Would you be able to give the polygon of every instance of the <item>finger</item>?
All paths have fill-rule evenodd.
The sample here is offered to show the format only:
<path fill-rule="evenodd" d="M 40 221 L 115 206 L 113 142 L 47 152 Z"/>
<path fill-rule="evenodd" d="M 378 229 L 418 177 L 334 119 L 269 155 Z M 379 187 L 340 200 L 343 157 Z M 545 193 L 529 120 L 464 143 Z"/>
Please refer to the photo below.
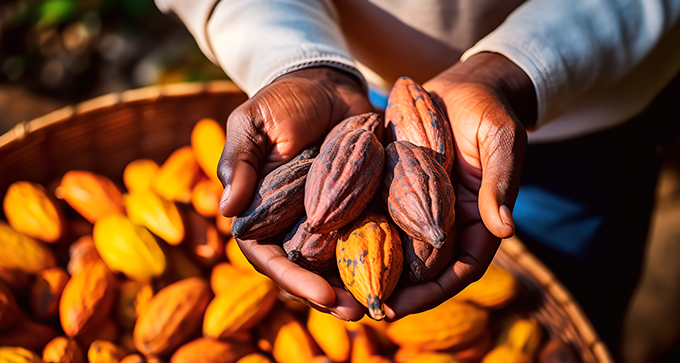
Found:
<path fill-rule="evenodd" d="M 290 261 L 284 251 L 279 245 L 263 243 L 253 240 L 243 240 L 237 239 L 239 246 L 246 257 L 256 269 L 270 278 L 282 288 L 291 294 L 310 301 L 312 303 L 320 306 L 326 308 L 333 306 L 337 300 L 332 286 L 322 277 Z"/>
<path fill-rule="evenodd" d="M 335 303 L 329 310 L 331 314 L 340 319 L 347 321 L 358 321 L 365 315 L 366 309 L 347 291 L 343 288 L 339 287 L 333 287 L 335 293 L 336 299 Z"/>
<path fill-rule="evenodd" d="M 224 186 L 224 191 L 220 203 L 219 210 L 222 215 L 232 217 L 245 210 L 249 204 L 256 186 L 258 178 L 258 172 L 261 161 L 265 154 L 267 140 L 261 119 L 256 112 L 250 111 L 248 101 L 230 114 L 227 123 L 227 139 L 218 166 L 217 174 Z"/>
<path fill-rule="evenodd" d="M 526 133 L 524 129 L 514 116 L 514 114 L 499 103 L 489 105 L 478 133 L 478 140 L 482 173 L 482 182 L 479 191 L 479 208 L 481 217 L 489 231 L 499 238 L 510 238 L 514 233 L 514 223 L 511 211 L 518 193 L 521 168 L 524 152 L 526 148 Z"/>

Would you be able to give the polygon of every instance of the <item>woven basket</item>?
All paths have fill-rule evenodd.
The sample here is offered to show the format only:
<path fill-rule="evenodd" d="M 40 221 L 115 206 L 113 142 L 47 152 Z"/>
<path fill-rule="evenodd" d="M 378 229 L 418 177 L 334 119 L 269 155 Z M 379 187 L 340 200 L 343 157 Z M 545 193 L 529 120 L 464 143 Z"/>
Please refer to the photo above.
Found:
<path fill-rule="evenodd" d="M 161 164 L 177 147 L 189 145 L 193 123 L 207 116 L 223 122 L 232 110 L 248 98 L 232 82 L 218 81 L 202 84 L 183 84 L 150 87 L 102 96 L 75 106 L 64 108 L 28 122 L 23 122 L 0 137 L 0 195 L 4 195 L 9 185 L 17 180 L 28 180 L 52 186 L 66 171 L 74 169 L 84 169 L 105 175 L 121 184 L 122 171 L 129 162 L 138 158 L 150 158 Z M 571 344 L 580 355 L 584 363 L 613 362 L 607 349 L 578 305 L 547 268 L 528 252 L 519 240 L 513 238 L 504 241 L 495 259 L 496 263 L 516 276 L 520 282 L 521 300 L 530 302 L 528 312 L 542 323 L 550 336 L 556 336 Z"/>

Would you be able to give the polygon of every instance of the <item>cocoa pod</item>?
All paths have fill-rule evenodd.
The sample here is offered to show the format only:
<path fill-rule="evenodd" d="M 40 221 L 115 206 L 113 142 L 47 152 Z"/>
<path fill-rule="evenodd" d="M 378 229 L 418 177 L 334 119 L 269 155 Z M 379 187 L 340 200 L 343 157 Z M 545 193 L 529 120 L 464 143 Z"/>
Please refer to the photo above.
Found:
<path fill-rule="evenodd" d="M 298 222 L 283 240 L 283 248 L 290 260 L 307 269 L 314 271 L 322 271 L 334 268 L 336 266 L 335 259 L 335 250 L 339 233 L 335 231 L 323 234 L 314 233 L 310 233 L 305 229 L 306 215 Z"/>
<path fill-rule="evenodd" d="M 320 353 L 319 349 L 313 339 L 303 325 L 290 313 L 283 309 L 276 309 L 258 328 L 259 334 L 272 348 L 271 353 L 277 363 L 289 363 L 308 362 L 313 357 Z"/>
<path fill-rule="evenodd" d="M 121 327 L 125 329 L 132 329 L 138 316 L 136 308 L 138 296 L 140 296 L 140 292 L 147 284 L 142 283 L 135 281 L 128 280 L 120 283 L 119 288 L 118 301 L 116 307 L 116 320 Z"/>
<path fill-rule="evenodd" d="M 437 275 L 451 262 L 455 249 L 454 241 L 456 234 L 456 224 L 452 225 L 453 230 L 448 232 L 449 240 L 439 249 L 435 248 L 429 243 L 414 238 L 405 233 L 401 234 L 405 265 L 409 268 L 409 278 L 414 282 L 420 282 L 427 281 L 433 278 Z"/>
<path fill-rule="evenodd" d="M 109 341 L 103 340 L 95 340 L 89 347 L 87 354 L 88 362 L 91 363 L 117 363 L 124 358 L 127 354 L 125 350 Z"/>
<path fill-rule="evenodd" d="M 403 264 L 403 253 L 398 231 L 385 216 L 368 211 L 348 228 L 342 231 L 336 247 L 336 256 L 340 276 L 346 288 L 355 298 L 359 302 L 367 308 L 371 317 L 376 320 L 381 320 L 385 317 L 384 308 L 384 302 L 394 290 L 401 275 Z"/>
<path fill-rule="evenodd" d="M 228 260 L 236 269 L 245 274 L 260 274 L 253 266 L 248 260 L 241 250 L 236 240 L 232 237 L 226 242 L 225 251 L 226 256 Z"/>
<path fill-rule="evenodd" d="M 120 191 L 111 180 L 103 176 L 86 171 L 78 170 L 73 170 L 64 174 L 58 187 L 55 192 L 57 197 L 66 201 L 72 208 L 86 219 L 93 224 L 98 220 L 111 214 L 120 213 L 124 213 L 124 209 L 122 201 L 122 195 Z"/>
<path fill-rule="evenodd" d="M 67 271 L 71 275 L 77 274 L 86 269 L 89 264 L 102 260 L 98 253 L 93 239 L 91 235 L 85 235 L 76 240 L 69 248 L 69 259 L 67 267 Z"/>
<path fill-rule="evenodd" d="M 304 213 L 304 205 L 305 183 L 309 169 L 317 153 L 317 149 L 313 148 L 306 150 L 290 161 L 278 167 L 262 179 L 257 186 L 253 200 L 248 209 L 237 217 L 232 226 L 232 235 L 237 238 L 244 239 L 264 239 L 275 236 L 289 228 L 297 222 Z"/>
<path fill-rule="evenodd" d="M 41 271 L 38 275 L 30 291 L 30 300 L 31 309 L 35 317 L 42 320 L 50 319 L 58 314 L 59 301 L 64 288 L 70 276 L 61 267 L 54 267 Z"/>
<path fill-rule="evenodd" d="M 384 131 L 383 118 L 380 114 L 372 112 L 371 112 L 349 117 L 337 124 L 327 135 L 323 142 L 324 144 L 328 142 L 332 139 L 347 131 L 354 130 L 363 129 L 374 133 L 378 140 L 382 143 Z"/>
<path fill-rule="evenodd" d="M 447 232 L 451 231 L 455 220 L 455 194 L 447 173 L 435 160 L 430 157 L 420 148 L 411 143 L 396 141 L 386 147 L 387 170 L 385 174 L 383 195 L 387 209 L 394 222 L 406 233 L 413 238 L 429 243 L 436 248 L 442 248 L 445 242 L 450 239 Z"/>
<path fill-rule="evenodd" d="M 126 209 L 127 215 L 132 223 L 143 226 L 150 230 L 151 232 L 171 245 L 178 245 L 184 238 L 185 232 L 184 223 L 177 207 L 174 202 L 168 201 L 162 198 L 150 190 L 137 190 L 124 195 L 124 202 Z"/>
<path fill-rule="evenodd" d="M 214 217 L 219 214 L 218 209 L 220 200 L 224 189 L 221 184 L 209 179 L 204 179 L 197 183 L 192 190 L 191 202 L 196 212 L 205 217 Z"/>
<path fill-rule="evenodd" d="M 211 267 L 225 258 L 225 242 L 223 236 L 218 231 L 214 224 L 210 223 L 207 219 L 190 209 L 188 209 L 185 214 L 188 222 L 189 236 L 184 243 L 185 249 L 191 257 L 205 267 Z"/>
<path fill-rule="evenodd" d="M 269 358 L 264 355 L 260 353 L 251 353 L 239 359 L 236 363 L 272 363 L 272 362 Z"/>
<path fill-rule="evenodd" d="M 170 358 L 170 363 L 191 363 L 195 362 L 210 363 L 234 363 L 244 356 L 255 351 L 254 345 L 223 341 L 206 338 L 199 338 L 181 346 Z"/>
<path fill-rule="evenodd" d="M 349 334 L 345 326 L 343 321 L 336 318 L 329 314 L 321 312 L 315 309 L 309 309 L 309 317 L 307 323 L 307 327 L 309 332 L 323 352 L 332 360 L 336 362 L 346 362 L 350 357 L 351 347 Z"/>
<path fill-rule="evenodd" d="M 367 362 L 371 361 L 371 357 L 375 356 L 380 352 L 376 341 L 367 328 L 364 325 L 358 324 L 350 331 L 352 344 L 351 355 L 351 362 Z"/>
<path fill-rule="evenodd" d="M 145 312 L 139 316 L 134 328 L 133 337 L 136 348 L 145 355 L 155 355 L 162 356 L 170 353 L 200 331 L 201 319 L 212 296 L 208 283 L 200 278 L 189 278 L 170 285 L 161 290 L 151 299 Z"/>
<path fill-rule="evenodd" d="M 227 293 L 242 279 L 247 276 L 242 272 L 237 269 L 231 264 L 227 262 L 223 262 L 216 265 L 212 270 L 210 280 L 211 289 L 215 295 Z"/>
<path fill-rule="evenodd" d="M 40 356 L 30 350 L 26 349 L 22 347 L 14 347 L 7 346 L 3 347 L 0 347 L 0 362 L 5 363 L 42 363 Z"/>
<path fill-rule="evenodd" d="M 384 160 L 384 150 L 374 133 L 361 129 L 348 131 L 339 135 L 323 145 L 319 154 L 312 164 L 305 184 L 304 199 L 304 204 L 307 217 L 307 230 L 311 233 L 328 233 L 342 228 L 358 217 L 366 208 L 375 194 L 380 184 Z"/>
<path fill-rule="evenodd" d="M 459 300 L 471 302 L 476 305 L 490 309 L 498 309 L 507 305 L 514 300 L 517 294 L 517 283 L 513 275 L 492 263 L 487 269 L 484 275 L 477 281 L 469 285 L 454 297 Z"/>
<path fill-rule="evenodd" d="M 43 349 L 42 358 L 45 363 L 83 363 L 84 357 L 82 350 L 76 341 L 63 336 L 59 336 L 51 340 Z"/>
<path fill-rule="evenodd" d="M 122 359 L 121 358 L 120 363 L 145 363 L 145 361 L 141 355 L 137 354 L 129 354 Z"/>
<path fill-rule="evenodd" d="M 498 339 L 498 345 L 484 356 L 482 363 L 492 363 L 509 362 L 514 363 L 529 362 L 533 362 L 543 337 L 543 329 L 539 322 L 532 318 L 525 319 L 515 316 L 510 318 L 505 323 Z"/>
<path fill-rule="evenodd" d="M 138 191 L 150 190 L 153 179 L 158 171 L 160 166 L 155 161 L 148 159 L 138 159 L 129 163 L 125 168 L 123 172 L 123 183 L 129 192 Z"/>
<path fill-rule="evenodd" d="M 401 77 L 395 82 L 388 99 L 388 105 L 385 112 L 385 118 L 387 137 L 387 142 L 400 141 L 408 141 L 422 148 L 443 167 L 448 176 L 452 172 L 454 161 L 454 147 L 452 131 L 448 118 L 441 108 L 421 86 L 408 77 Z"/>
<path fill-rule="evenodd" d="M 218 231 L 222 234 L 227 237 L 231 237 L 232 236 L 231 231 L 233 222 L 235 219 L 235 217 L 225 217 L 218 213 L 216 216 L 216 224 Z"/>
<path fill-rule="evenodd" d="M 55 337 L 57 336 L 57 332 L 50 326 L 32 321 L 22 316 L 19 316 L 17 321 L 12 329 L 6 332 L 0 333 L 0 346 L 19 346 L 34 351 L 41 351 L 46 344 Z"/>
<path fill-rule="evenodd" d="M 186 146 L 175 150 L 166 160 L 161 166 L 155 175 L 152 182 L 152 190 L 166 200 L 171 201 L 185 203 L 189 203 L 191 199 L 191 192 L 194 185 L 198 180 L 201 174 L 197 162 L 194 157 L 191 147 Z"/>
<path fill-rule="evenodd" d="M 221 185 L 217 173 L 217 168 L 222 151 L 226 141 L 226 133 L 216 121 L 207 117 L 198 121 L 194 126 L 191 133 L 191 148 L 198 164 L 205 174 L 215 183 Z"/>
<path fill-rule="evenodd" d="M 0 254 L 0 268 L 11 270 L 17 270 L 29 273 L 36 273 L 46 268 L 55 266 L 56 260 L 53 252 L 42 243 L 36 240 L 16 231 L 4 222 L 0 221 L 0 251 L 4 252 Z"/>
<path fill-rule="evenodd" d="M 12 327 L 15 323 L 20 313 L 20 310 L 15 299 L 14 295 L 10 289 L 0 280 L 0 331 L 4 331 Z"/>
<path fill-rule="evenodd" d="M 41 185 L 25 181 L 21 181 L 11 184 L 6 193 L 3 202 L 4 212 L 8 222 L 15 230 L 28 236 L 46 242 L 57 242 L 63 235 L 66 228 L 66 222 L 62 210 L 47 193 Z"/>
<path fill-rule="evenodd" d="M 119 334 L 119 328 L 116 322 L 112 318 L 108 317 L 99 326 L 93 329 L 84 330 L 80 335 L 75 338 L 80 346 L 89 347 L 93 342 L 97 340 L 101 340 L 113 342 L 118 340 Z"/>

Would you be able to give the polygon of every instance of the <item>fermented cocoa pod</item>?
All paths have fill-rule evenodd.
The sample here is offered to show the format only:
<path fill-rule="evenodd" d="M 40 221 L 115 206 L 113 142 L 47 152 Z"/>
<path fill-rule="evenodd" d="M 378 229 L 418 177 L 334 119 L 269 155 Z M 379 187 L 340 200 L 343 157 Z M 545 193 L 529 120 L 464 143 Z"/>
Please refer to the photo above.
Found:
<path fill-rule="evenodd" d="M 3 203 L 4 212 L 8 222 L 15 230 L 28 236 L 46 242 L 57 242 L 63 235 L 66 228 L 66 222 L 62 211 L 58 204 L 56 204 L 41 185 L 25 181 L 19 181 L 10 185 L 5 195 Z"/>
<path fill-rule="evenodd" d="M 379 114 L 372 112 L 371 112 L 349 117 L 339 123 L 329 132 L 324 140 L 324 144 L 328 142 L 332 139 L 347 131 L 354 130 L 363 129 L 374 133 L 378 140 L 382 142 L 384 132 L 383 117 Z"/>
<path fill-rule="evenodd" d="M 10 289 L 0 280 L 0 331 L 4 331 L 12 327 L 15 323 L 20 313 L 20 311 L 16 301 L 14 295 Z"/>
<path fill-rule="evenodd" d="M 384 150 L 374 133 L 361 129 L 348 131 L 339 135 L 323 145 L 319 154 L 312 164 L 305 185 L 304 204 L 307 217 L 307 230 L 311 233 L 329 233 L 345 226 L 358 217 L 366 208 L 375 194 L 380 183 L 384 161 Z"/>
<path fill-rule="evenodd" d="M 513 275 L 501 269 L 492 263 L 488 268 L 484 275 L 477 281 L 469 285 L 454 298 L 471 302 L 479 306 L 491 309 L 497 309 L 508 305 L 517 296 L 517 283 Z"/>
<path fill-rule="evenodd" d="M 407 316 L 391 324 L 387 330 L 387 336 L 396 344 L 402 347 L 409 347 L 427 350 L 438 350 L 464 346 L 474 341 L 482 335 L 487 328 L 489 315 L 487 311 L 469 304 L 451 299 L 432 309 L 421 313 Z"/>
<path fill-rule="evenodd" d="M 153 179 L 160 168 L 155 161 L 148 159 L 138 159 L 129 163 L 125 168 L 123 172 L 123 181 L 125 186 L 129 192 L 143 190 L 150 190 Z"/>
<path fill-rule="evenodd" d="M 275 236 L 294 225 L 304 214 L 304 205 L 305 183 L 309 169 L 317 153 L 317 148 L 306 150 L 290 161 L 278 167 L 262 179 L 257 186 L 253 199 L 248 209 L 237 217 L 232 226 L 232 235 L 237 238 L 244 239 L 264 239 Z"/>
<path fill-rule="evenodd" d="M 44 348 L 42 352 L 42 358 L 45 363 L 83 363 L 84 357 L 83 351 L 75 340 L 63 336 L 59 336 L 51 340 Z"/>
<path fill-rule="evenodd" d="M 69 246 L 69 259 L 67 267 L 67 271 L 71 275 L 77 274 L 86 269 L 89 264 L 102 260 L 98 253 L 93 239 L 91 235 L 84 235 Z"/>
<path fill-rule="evenodd" d="M 322 271 L 334 268 L 336 266 L 335 259 L 335 250 L 339 233 L 336 231 L 322 234 L 316 233 L 310 233 L 305 229 L 306 215 L 298 222 L 283 240 L 283 248 L 290 260 L 307 269 L 315 271 Z"/>
<path fill-rule="evenodd" d="M 0 252 L 0 268 L 11 270 L 17 270 L 29 273 L 36 273 L 46 268 L 55 266 L 56 260 L 53 252 L 42 243 L 36 240 L 16 231 L 5 222 L 0 221 Z"/>
<path fill-rule="evenodd" d="M 152 190 L 166 200 L 184 203 L 189 203 L 191 199 L 191 192 L 194 185 L 198 180 L 200 176 L 200 170 L 191 148 L 187 146 L 175 150 L 161 166 L 155 175 L 152 182 Z"/>
<path fill-rule="evenodd" d="M 115 298 L 116 288 L 116 281 L 113 274 L 103 261 L 95 261 L 82 271 L 73 275 L 64 288 L 59 304 L 59 314 L 62 327 L 67 336 L 73 337 L 83 332 L 94 331 L 107 319 Z"/>
<path fill-rule="evenodd" d="M 336 318 L 329 314 L 320 312 L 315 309 L 309 309 L 309 317 L 307 323 L 307 327 L 309 332 L 315 341 L 328 358 L 336 362 L 346 362 L 350 357 L 351 347 L 349 333 L 345 327 L 344 322 Z"/>
<path fill-rule="evenodd" d="M 195 362 L 210 363 L 234 363 L 244 356 L 255 351 L 254 345 L 248 344 L 224 341 L 205 338 L 199 338 L 181 346 L 170 358 L 170 363 L 191 363 Z"/>
<path fill-rule="evenodd" d="M 64 174 L 60 184 L 55 193 L 58 198 L 66 201 L 70 206 L 91 223 L 111 214 L 120 213 L 124 213 L 124 209 L 122 195 L 120 191 L 111 180 L 103 176 L 86 171 L 78 170 L 73 170 Z"/>
<path fill-rule="evenodd" d="M 387 137 L 387 142 L 398 141 L 408 141 L 422 148 L 442 166 L 449 176 L 452 172 L 454 161 L 454 148 L 452 130 L 447 116 L 429 94 L 418 84 L 407 77 L 401 77 L 395 83 L 389 95 L 387 108 L 385 112 L 385 118 Z"/>
<path fill-rule="evenodd" d="M 217 176 L 217 166 L 226 141 L 226 134 L 222 127 L 214 120 L 209 118 L 205 118 L 198 121 L 193 127 L 191 135 L 191 145 L 195 158 L 203 172 L 215 183 L 220 184 L 220 180 Z"/>
<path fill-rule="evenodd" d="M 185 232 L 184 223 L 177 207 L 174 202 L 168 201 L 162 198 L 150 190 L 137 190 L 124 195 L 124 202 L 126 209 L 127 215 L 132 223 L 143 226 L 162 239 L 171 245 L 178 245 L 184 238 Z"/>
<path fill-rule="evenodd" d="M 369 314 L 374 320 L 381 320 L 385 317 L 384 308 L 384 302 L 393 291 L 401 275 L 403 264 L 403 253 L 398 231 L 385 216 L 371 212 L 367 212 L 348 228 L 342 231 L 336 247 L 336 257 L 340 276 L 346 288 L 360 303 L 368 308 Z"/>
<path fill-rule="evenodd" d="M 6 332 L 0 333 L 0 346 L 18 346 L 35 351 L 41 351 L 46 344 L 55 337 L 58 335 L 55 329 L 50 326 L 32 321 L 22 316 L 19 316 L 17 321 L 12 329 Z"/>
<path fill-rule="evenodd" d="M 284 309 L 276 309 L 258 328 L 260 337 L 267 341 L 272 348 L 271 353 L 277 363 L 290 363 L 307 362 L 320 353 L 319 349 L 313 339 L 303 325 L 294 316 Z"/>
<path fill-rule="evenodd" d="M 404 258 L 405 264 L 409 270 L 409 277 L 411 281 L 418 282 L 428 281 L 437 275 L 451 262 L 455 249 L 454 241 L 455 240 L 455 223 L 452 227 L 453 230 L 448 233 L 450 239 L 439 249 L 435 248 L 429 243 L 413 238 L 406 233 L 401 234 L 403 244 Z"/>
<path fill-rule="evenodd" d="M 200 278 L 189 278 L 170 285 L 161 290 L 151 299 L 145 312 L 139 316 L 135 325 L 133 334 L 135 345 L 140 352 L 146 355 L 155 355 L 162 356 L 170 353 L 200 331 L 201 319 L 212 296 L 209 285 L 206 281 Z"/>
<path fill-rule="evenodd" d="M 103 340 L 95 340 L 89 347 L 87 354 L 88 362 L 91 363 L 117 363 L 124 358 L 127 354 L 125 350 L 109 341 Z"/>
<path fill-rule="evenodd" d="M 64 288 L 70 276 L 61 267 L 53 267 L 42 271 L 38 274 L 30 292 L 30 300 L 31 309 L 35 317 L 42 320 L 50 319 L 58 314 L 59 301 Z"/>
<path fill-rule="evenodd" d="M 22 347 L 5 346 L 0 348 L 0 362 L 7 363 L 43 363 L 39 355 L 27 349 Z"/>
<path fill-rule="evenodd" d="M 260 353 L 251 353 L 239 359 L 236 363 L 272 363 L 272 362 L 269 358 L 264 355 Z"/>
<path fill-rule="evenodd" d="M 196 184 L 192 190 L 191 202 L 196 212 L 205 217 L 214 217 L 219 214 L 218 209 L 220 200 L 224 189 L 221 184 L 209 179 L 203 179 Z"/>
<path fill-rule="evenodd" d="M 409 142 L 394 142 L 386 147 L 387 172 L 385 174 L 383 195 L 387 209 L 394 222 L 411 237 L 429 243 L 436 248 L 441 248 L 450 238 L 447 233 L 455 221 L 455 194 L 448 175 L 444 169 L 420 148 Z"/>

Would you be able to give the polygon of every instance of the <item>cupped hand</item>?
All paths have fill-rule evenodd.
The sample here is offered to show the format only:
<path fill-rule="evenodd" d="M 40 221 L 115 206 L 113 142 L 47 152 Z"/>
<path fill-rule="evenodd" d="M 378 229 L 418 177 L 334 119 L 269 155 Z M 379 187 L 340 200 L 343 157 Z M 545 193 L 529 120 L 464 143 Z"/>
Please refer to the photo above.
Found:
<path fill-rule="evenodd" d="M 333 68 L 317 67 L 295 71 L 279 78 L 261 90 L 231 113 L 227 121 L 227 139 L 218 167 L 218 175 L 225 188 L 220 205 L 220 213 L 226 216 L 233 216 L 247 209 L 259 180 L 270 171 L 290 160 L 306 148 L 323 139 L 333 126 L 347 117 L 372 111 L 371 105 L 357 80 L 347 73 Z M 279 244 L 266 241 L 238 240 L 241 250 L 256 269 L 268 276 L 290 295 L 320 310 L 347 320 L 358 320 L 366 310 L 342 288 L 330 285 L 334 280 L 325 278 L 307 270 L 290 261 Z"/>
<path fill-rule="evenodd" d="M 518 192 L 521 166 L 527 140 L 526 131 L 520 119 L 529 124 L 535 120 L 536 99 L 533 86 L 527 75 L 511 61 L 501 55 L 492 53 L 480 53 L 449 68 L 423 85 L 443 107 L 450 120 L 456 152 L 452 181 L 456 194 L 456 220 L 458 231 L 454 261 L 432 281 L 406 287 L 396 292 L 386 303 L 387 320 L 395 320 L 407 315 L 423 311 L 439 305 L 482 276 L 496 253 L 502 239 L 514 235 L 514 223 L 511 212 Z"/>

